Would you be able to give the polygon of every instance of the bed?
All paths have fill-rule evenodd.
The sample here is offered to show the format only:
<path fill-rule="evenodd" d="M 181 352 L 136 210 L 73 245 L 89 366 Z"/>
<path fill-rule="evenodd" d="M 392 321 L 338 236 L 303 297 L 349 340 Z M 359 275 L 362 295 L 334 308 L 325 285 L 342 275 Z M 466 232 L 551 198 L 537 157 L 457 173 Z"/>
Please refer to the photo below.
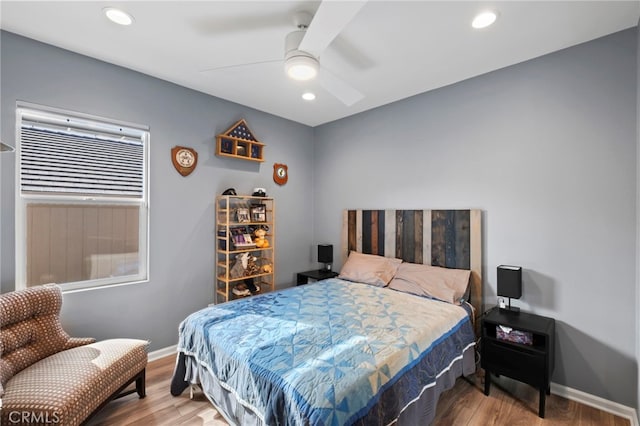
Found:
<path fill-rule="evenodd" d="M 213 306 L 191 314 L 180 324 L 177 362 L 171 386 L 171 393 L 179 396 L 189 383 L 199 384 L 206 396 L 231 425 L 359 425 L 428 424 L 433 420 L 439 393 L 452 387 L 457 377 L 475 372 L 475 316 L 480 312 L 481 274 L 480 212 L 476 210 L 350 210 L 344 212 L 343 241 L 345 260 L 339 277 Z M 414 272 L 422 273 L 426 269 L 467 278 L 463 296 L 457 288 L 436 298 L 418 294 L 406 285 Z"/>

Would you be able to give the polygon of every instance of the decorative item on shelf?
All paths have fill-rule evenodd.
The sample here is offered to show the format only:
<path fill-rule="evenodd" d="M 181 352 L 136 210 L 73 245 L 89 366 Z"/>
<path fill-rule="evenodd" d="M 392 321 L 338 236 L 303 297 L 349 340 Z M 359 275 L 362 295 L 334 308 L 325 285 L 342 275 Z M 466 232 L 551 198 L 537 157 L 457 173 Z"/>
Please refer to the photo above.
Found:
<path fill-rule="evenodd" d="M 224 195 L 237 195 L 236 190 L 233 188 L 228 188 L 221 194 Z"/>
<path fill-rule="evenodd" d="M 271 259 L 267 257 L 260 257 L 257 259 L 257 263 L 259 267 L 259 274 L 268 274 L 273 272 L 273 264 Z"/>
<path fill-rule="evenodd" d="M 259 228 L 254 231 L 255 240 L 254 242 L 257 248 L 268 248 L 269 246 L 269 241 L 265 239 L 265 236 L 267 232 L 264 228 Z"/>
<path fill-rule="evenodd" d="M 251 235 L 246 227 L 236 227 L 230 229 L 232 235 L 232 239 L 233 243 L 235 249 L 240 250 L 255 248 L 256 246 L 252 239 Z"/>
<path fill-rule="evenodd" d="M 235 262 L 229 271 L 229 275 L 231 279 L 237 279 L 244 276 L 244 272 L 246 268 L 249 253 L 244 253 L 236 256 Z"/>
<path fill-rule="evenodd" d="M 496 336 L 497 340 L 510 341 L 508 342 L 524 344 L 529 346 L 533 345 L 533 337 L 532 332 L 526 331 L 520 331 L 504 325 L 496 325 Z"/>
<path fill-rule="evenodd" d="M 251 276 L 259 274 L 261 269 L 257 262 L 258 258 L 255 256 L 250 255 L 247 259 L 247 266 L 245 269 L 245 276 Z"/>
<path fill-rule="evenodd" d="M 222 134 L 217 135 L 217 144 L 216 155 L 242 159 L 260 162 L 264 162 L 264 149 L 265 145 L 256 138 L 249 128 L 245 120 L 241 119 Z"/>
<path fill-rule="evenodd" d="M 246 208 L 237 208 L 236 211 L 236 218 L 237 222 L 243 223 L 250 222 L 251 217 L 250 216 L 250 210 Z"/>
<path fill-rule="evenodd" d="M 273 176 L 274 182 L 278 184 L 279 185 L 283 185 L 287 183 L 288 179 L 288 166 L 284 164 L 275 163 L 274 166 L 274 171 Z"/>
<path fill-rule="evenodd" d="M 234 295 L 242 297 L 251 295 L 251 292 L 245 283 L 237 283 L 232 290 L 232 292 Z"/>
<path fill-rule="evenodd" d="M 318 247 L 318 263 L 324 263 L 324 267 L 319 271 L 331 271 L 333 259 L 333 246 L 329 244 L 319 244 Z"/>
<path fill-rule="evenodd" d="M 228 244 L 228 242 L 227 233 L 225 229 L 218 229 L 217 234 L 219 242 L 218 246 L 220 250 L 227 250 Z"/>
<path fill-rule="evenodd" d="M 194 149 L 180 146 L 176 146 L 171 149 L 171 154 L 172 162 L 177 171 L 184 177 L 188 176 L 190 174 L 195 170 L 197 163 L 198 154 Z"/>
<path fill-rule="evenodd" d="M 251 221 L 254 222 L 266 222 L 266 205 L 264 204 L 255 204 L 250 207 Z"/>
<path fill-rule="evenodd" d="M 254 188 L 252 195 L 252 196 L 257 197 L 265 197 L 267 196 L 265 188 Z"/>
<path fill-rule="evenodd" d="M 497 267 L 497 292 L 498 296 L 507 297 L 509 301 L 508 307 L 499 307 L 506 312 L 519 313 L 520 309 L 517 307 L 511 307 L 511 298 L 519 299 L 522 295 L 522 267 L 518 266 L 502 265 Z"/>
<path fill-rule="evenodd" d="M 256 284 L 255 283 L 253 278 L 248 278 L 244 280 L 244 283 L 248 289 L 251 294 L 256 294 L 260 292 L 260 286 Z"/>

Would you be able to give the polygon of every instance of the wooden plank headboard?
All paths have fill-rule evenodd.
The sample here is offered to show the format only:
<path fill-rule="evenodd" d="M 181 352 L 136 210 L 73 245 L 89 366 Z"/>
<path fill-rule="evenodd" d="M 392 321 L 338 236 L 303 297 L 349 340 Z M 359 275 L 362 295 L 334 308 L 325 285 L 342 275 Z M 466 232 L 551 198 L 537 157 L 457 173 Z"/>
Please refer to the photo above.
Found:
<path fill-rule="evenodd" d="M 470 287 L 470 303 L 474 306 L 476 318 L 483 312 L 482 300 L 482 253 L 481 230 L 481 210 L 345 210 L 343 216 L 342 248 L 343 264 L 351 250 L 371 254 L 400 258 L 407 262 L 429 264 L 435 266 L 471 270 Z"/>

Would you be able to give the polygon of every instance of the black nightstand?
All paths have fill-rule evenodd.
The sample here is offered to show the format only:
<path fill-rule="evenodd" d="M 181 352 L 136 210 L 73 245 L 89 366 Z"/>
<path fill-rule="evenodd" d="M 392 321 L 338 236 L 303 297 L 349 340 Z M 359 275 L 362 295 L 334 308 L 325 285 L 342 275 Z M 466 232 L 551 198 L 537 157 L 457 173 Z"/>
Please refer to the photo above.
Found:
<path fill-rule="evenodd" d="M 498 375 L 503 375 L 531 385 L 539 389 L 539 417 L 544 418 L 546 394 L 550 394 L 550 380 L 554 367 L 554 353 L 555 323 L 554 319 L 524 312 L 514 313 L 495 308 L 486 314 L 482 320 L 481 365 L 485 372 L 485 395 L 490 395 L 491 373 Z M 532 344 L 521 344 L 498 338 L 496 328 L 501 325 L 519 331 L 531 333 L 532 339 Z"/>
<path fill-rule="evenodd" d="M 330 278 L 333 278 L 339 275 L 339 274 L 333 271 L 319 270 L 318 269 L 309 271 L 297 273 L 297 285 L 307 284 L 310 279 L 317 281 Z"/>

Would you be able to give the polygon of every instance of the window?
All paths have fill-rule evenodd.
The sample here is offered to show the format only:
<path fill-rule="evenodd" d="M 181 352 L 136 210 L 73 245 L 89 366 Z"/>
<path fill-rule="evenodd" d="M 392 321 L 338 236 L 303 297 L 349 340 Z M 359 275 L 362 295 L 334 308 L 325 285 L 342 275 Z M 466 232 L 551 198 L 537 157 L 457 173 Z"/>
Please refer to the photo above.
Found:
<path fill-rule="evenodd" d="M 147 242 L 148 200 L 147 167 L 149 135 L 148 127 L 115 122 L 86 115 L 19 104 L 17 111 L 18 171 L 19 187 L 16 198 L 16 263 L 16 279 L 17 289 L 55 282 L 66 290 L 72 290 L 148 280 Z"/>

